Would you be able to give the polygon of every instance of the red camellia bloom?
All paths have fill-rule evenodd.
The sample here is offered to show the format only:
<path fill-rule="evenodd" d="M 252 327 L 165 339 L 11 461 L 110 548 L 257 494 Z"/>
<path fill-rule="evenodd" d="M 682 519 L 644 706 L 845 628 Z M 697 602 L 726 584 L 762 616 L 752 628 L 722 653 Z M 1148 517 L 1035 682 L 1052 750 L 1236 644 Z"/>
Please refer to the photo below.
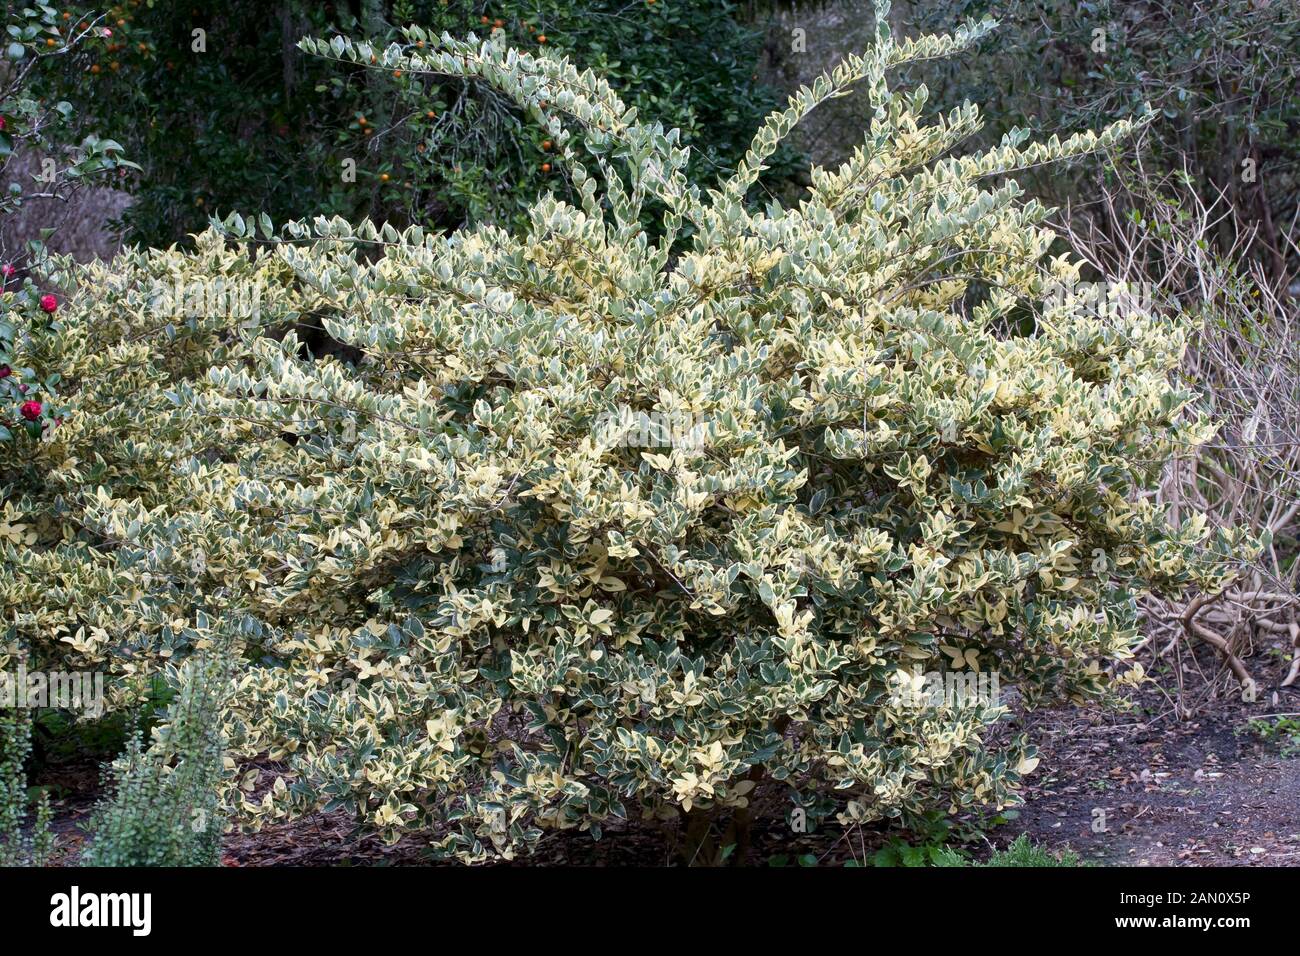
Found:
<path fill-rule="evenodd" d="M 39 301 L 40 308 L 47 313 L 52 314 L 58 309 L 58 300 L 53 294 L 46 294 L 41 297 Z"/>
<path fill-rule="evenodd" d="M 37 401 L 26 401 L 20 407 L 20 412 L 23 417 L 29 421 L 35 421 L 40 417 L 43 407 L 41 402 Z"/>
<path fill-rule="evenodd" d="M 0 379 L 9 377 L 12 373 L 11 367 L 6 364 L 4 365 L 0 365 Z"/>

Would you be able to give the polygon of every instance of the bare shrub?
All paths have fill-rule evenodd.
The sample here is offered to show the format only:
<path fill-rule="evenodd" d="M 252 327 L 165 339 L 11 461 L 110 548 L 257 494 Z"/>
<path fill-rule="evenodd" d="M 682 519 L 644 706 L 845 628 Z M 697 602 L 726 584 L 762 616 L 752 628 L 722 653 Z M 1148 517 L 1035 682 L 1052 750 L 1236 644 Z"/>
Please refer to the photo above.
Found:
<path fill-rule="evenodd" d="M 1179 653 L 1186 641 L 1207 643 L 1217 651 L 1250 700 L 1257 686 L 1245 661 L 1261 643 L 1284 638 L 1292 648 L 1291 666 L 1280 686 L 1292 685 L 1300 675 L 1300 559 L 1296 536 L 1300 533 L 1300 302 L 1284 277 L 1241 255 L 1253 237 L 1242 233 L 1225 254 L 1215 251 L 1221 221 L 1236 214 L 1224 194 L 1206 198 L 1187 186 L 1189 179 L 1171 176 L 1153 184 L 1139 162 L 1132 178 L 1099 192 L 1100 200 L 1083 214 L 1068 208 L 1062 218 L 1062 232 L 1103 277 L 1128 284 L 1148 283 L 1155 305 L 1183 310 L 1198 324 L 1184 361 L 1184 374 L 1202 394 L 1220 427 L 1217 438 L 1171 460 L 1154 495 L 1178 516 L 1195 509 L 1222 526 L 1246 526 L 1262 539 L 1259 556 L 1242 562 L 1240 573 L 1229 587 L 1180 602 L 1151 598 L 1146 606 L 1149 627 L 1145 643 L 1156 657 Z"/>

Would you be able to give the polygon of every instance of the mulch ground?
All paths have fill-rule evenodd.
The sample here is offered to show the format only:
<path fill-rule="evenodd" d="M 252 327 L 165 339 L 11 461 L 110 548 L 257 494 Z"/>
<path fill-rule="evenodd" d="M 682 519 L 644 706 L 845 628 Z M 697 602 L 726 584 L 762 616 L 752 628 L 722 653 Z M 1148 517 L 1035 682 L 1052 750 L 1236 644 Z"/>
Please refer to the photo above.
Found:
<path fill-rule="evenodd" d="M 1300 865 L 1300 757 L 1288 753 L 1288 741 L 1263 737 L 1249 728 L 1250 722 L 1272 714 L 1300 713 L 1300 688 L 1270 690 L 1266 684 L 1259 701 L 1250 704 L 1228 695 L 1204 703 L 1192 719 L 1178 720 L 1171 706 L 1151 693 L 1143 694 L 1140 711 L 1131 715 L 1105 715 L 1077 711 L 1050 713 L 1035 731 L 1043 758 L 1027 790 L 1018 818 L 1006 827 L 1009 836 L 1025 832 L 1035 841 L 1055 848 L 1069 846 L 1085 859 L 1108 865 L 1273 866 Z"/>

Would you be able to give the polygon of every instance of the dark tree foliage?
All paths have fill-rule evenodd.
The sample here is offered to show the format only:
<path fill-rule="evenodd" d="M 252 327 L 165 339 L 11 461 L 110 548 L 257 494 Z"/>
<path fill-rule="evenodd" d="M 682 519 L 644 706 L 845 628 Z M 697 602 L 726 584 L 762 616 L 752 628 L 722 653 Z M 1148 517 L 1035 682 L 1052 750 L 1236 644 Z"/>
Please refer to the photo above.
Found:
<path fill-rule="evenodd" d="M 301 53 L 294 44 L 304 36 L 329 37 L 340 32 L 381 41 L 399 39 L 397 28 L 412 23 L 459 37 L 494 35 L 524 50 L 548 49 L 608 77 L 643 115 L 680 129 L 693 151 L 692 178 L 707 184 L 735 166 L 762 118 L 778 102 L 774 92 L 757 81 L 755 70 L 762 36 L 739 20 L 733 3 L 714 0 L 355 0 L 348 3 L 236 0 L 215 4 L 130 0 L 106 12 L 111 36 L 102 38 L 73 89 L 50 92 L 95 106 L 94 123 L 113 131 L 144 170 L 131 187 L 137 200 L 126 216 L 128 240 L 164 245 L 204 226 L 210 214 L 267 212 L 276 220 L 320 214 L 457 228 L 468 220 L 509 223 L 546 189 L 567 196 L 568 184 L 550 163 L 545 136 L 499 95 L 460 82 L 352 71 Z M 755 195 L 777 188 L 795 172 L 794 153 L 783 152 Z M 355 182 L 344 175 L 346 160 L 355 162 Z"/>

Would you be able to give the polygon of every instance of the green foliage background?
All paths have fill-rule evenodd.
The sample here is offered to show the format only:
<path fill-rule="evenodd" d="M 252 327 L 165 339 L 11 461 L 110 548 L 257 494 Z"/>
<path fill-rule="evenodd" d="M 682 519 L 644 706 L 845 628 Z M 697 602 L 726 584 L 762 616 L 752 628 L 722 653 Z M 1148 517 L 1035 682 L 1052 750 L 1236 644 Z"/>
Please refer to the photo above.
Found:
<path fill-rule="evenodd" d="M 203 227 L 210 213 L 267 212 L 276 220 L 321 214 L 454 228 L 473 220 L 518 224 L 531 201 L 548 188 L 567 196 L 570 188 L 557 169 L 546 172 L 545 136 L 500 95 L 454 81 L 425 87 L 357 68 L 345 71 L 302 54 L 293 46 L 302 36 L 364 35 L 381 47 L 409 22 L 460 37 L 495 32 L 520 48 L 567 56 L 606 77 L 642 113 L 679 130 L 694 153 L 689 174 L 695 181 L 710 181 L 733 168 L 761 120 L 778 102 L 774 91 L 758 82 L 755 71 L 761 36 L 738 21 L 734 4 L 722 0 L 637 0 L 364 0 L 352 3 L 240 0 L 219 4 L 132 0 L 108 11 L 109 36 L 67 97 L 95 104 L 95 124 L 114 131 L 145 170 L 131 186 L 137 201 L 124 218 L 129 241 L 165 245 Z M 797 172 L 797 154 L 783 150 L 764 180 L 773 190 Z M 342 182 L 342 164 L 349 157 L 357 163 L 356 183 Z M 205 31 L 206 52 L 192 52 L 197 29 Z"/>

